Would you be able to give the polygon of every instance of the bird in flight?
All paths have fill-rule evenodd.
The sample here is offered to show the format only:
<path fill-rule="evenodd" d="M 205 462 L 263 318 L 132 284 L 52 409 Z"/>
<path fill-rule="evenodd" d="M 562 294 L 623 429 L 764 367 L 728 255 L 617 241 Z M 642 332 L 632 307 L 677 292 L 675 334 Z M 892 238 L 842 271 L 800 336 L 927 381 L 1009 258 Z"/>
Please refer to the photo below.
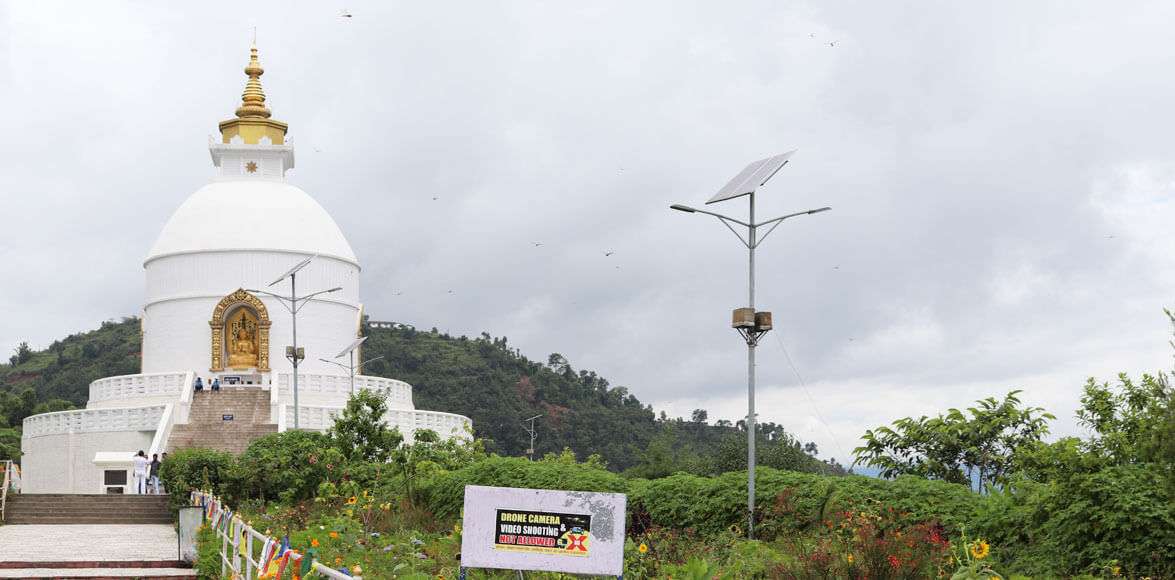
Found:
<path fill-rule="evenodd" d="M 835 270 L 839 270 L 839 265 L 837 265 L 832 268 Z"/>
<path fill-rule="evenodd" d="M 448 294 L 452 294 L 455 292 L 452 290 L 448 290 Z"/>
<path fill-rule="evenodd" d="M 393 294 L 395 296 L 399 296 L 403 294 L 403 291 L 394 291 Z"/>
<path fill-rule="evenodd" d="M 539 247 L 543 245 L 542 242 L 533 241 L 531 242 L 534 247 Z"/>
<path fill-rule="evenodd" d="M 828 43 L 830 47 L 834 47 L 836 46 L 836 42 L 834 41 Z"/>
<path fill-rule="evenodd" d="M 439 196 L 434 196 L 433 195 L 432 200 L 435 200 L 433 201 L 439 200 Z"/>
<path fill-rule="evenodd" d="M 605 257 L 609 257 L 615 253 L 615 252 L 611 250 L 604 252 Z"/>
<path fill-rule="evenodd" d="M 348 10 L 344 9 L 340 12 L 340 17 L 345 18 L 352 18 L 352 15 Z"/>

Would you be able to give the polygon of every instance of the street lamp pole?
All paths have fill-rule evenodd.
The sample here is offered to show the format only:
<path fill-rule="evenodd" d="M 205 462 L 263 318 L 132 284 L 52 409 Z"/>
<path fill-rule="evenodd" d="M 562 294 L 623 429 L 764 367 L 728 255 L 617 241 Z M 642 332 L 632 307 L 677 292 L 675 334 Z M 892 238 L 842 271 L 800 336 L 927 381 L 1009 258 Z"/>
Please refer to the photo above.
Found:
<path fill-rule="evenodd" d="M 528 457 L 532 462 L 535 451 L 534 444 L 537 437 L 537 432 L 535 428 L 535 420 L 544 416 L 541 414 L 523 420 L 524 428 L 528 433 L 530 437 L 530 444 L 527 453 Z M 525 426 L 527 420 L 530 423 L 529 428 Z"/>
<path fill-rule="evenodd" d="M 349 370 L 351 395 L 354 395 L 355 390 L 354 379 L 356 366 L 354 363 L 354 352 L 366 341 L 368 337 L 364 336 L 356 339 L 343 350 L 338 353 L 334 358 L 338 359 L 346 355 L 350 355 L 350 365 L 344 365 L 338 362 L 319 358 L 320 361 L 329 363 Z M 361 362 L 358 368 L 360 368 L 365 364 L 384 358 L 383 356 Z"/>
<path fill-rule="evenodd" d="M 286 348 L 286 357 L 291 361 L 293 368 L 293 376 L 292 383 L 294 399 L 294 430 L 300 429 L 299 410 L 298 368 L 301 360 L 305 358 L 304 349 L 300 349 L 297 345 L 297 313 L 314 297 L 321 294 L 336 292 L 343 287 L 337 287 L 312 293 L 301 297 L 297 296 L 296 289 L 296 273 L 309 264 L 317 256 L 311 256 L 301 261 L 280 277 L 269 284 L 270 288 L 289 277 L 291 284 L 291 291 L 288 297 L 276 294 L 268 291 L 256 289 L 247 289 L 248 292 L 267 295 L 276 299 L 291 313 L 292 321 L 292 346 Z"/>
<path fill-rule="evenodd" d="M 384 356 L 377 357 L 361 361 L 358 365 L 354 365 L 354 351 L 348 353 L 350 356 L 350 365 L 344 365 L 341 363 L 323 358 L 318 358 L 322 362 L 332 364 L 349 371 L 350 381 L 350 392 L 353 396 L 355 392 L 355 386 L 354 382 L 356 370 L 362 370 L 362 367 L 372 362 L 385 358 Z"/>
<path fill-rule="evenodd" d="M 772 329 L 771 312 L 755 312 L 755 250 L 783 220 L 802 215 L 809 215 L 830 210 L 826 207 L 793 213 L 761 222 L 755 223 L 755 193 L 758 187 L 767 182 L 788 160 L 793 152 L 754 162 L 746 168 L 706 203 L 714 203 L 747 195 L 749 203 L 749 221 L 745 222 L 723 215 L 679 204 L 670 205 L 671 209 L 691 213 L 699 213 L 714 216 L 736 235 L 748 250 L 748 307 L 734 310 L 732 324 L 745 340 L 748 348 L 747 358 L 748 410 L 746 421 L 748 445 L 748 496 L 747 500 L 748 518 L 747 538 L 754 538 L 756 444 L 756 421 L 755 398 L 756 376 L 755 350 L 761 336 Z M 746 238 L 735 229 L 736 225 L 746 229 Z M 771 226 L 761 237 L 758 232 L 759 227 Z"/>

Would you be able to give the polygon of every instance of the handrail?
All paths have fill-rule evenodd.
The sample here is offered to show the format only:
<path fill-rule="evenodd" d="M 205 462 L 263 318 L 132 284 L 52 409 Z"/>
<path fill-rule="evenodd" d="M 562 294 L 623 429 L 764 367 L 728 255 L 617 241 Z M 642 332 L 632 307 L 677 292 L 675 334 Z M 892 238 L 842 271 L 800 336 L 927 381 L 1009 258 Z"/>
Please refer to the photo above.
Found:
<path fill-rule="evenodd" d="M 173 422 L 188 423 L 189 421 L 190 408 L 194 389 L 195 372 L 190 370 L 185 373 L 185 385 L 181 392 L 177 413 L 177 417 L 173 418 Z"/>
<path fill-rule="evenodd" d="M 161 416 L 150 446 L 150 450 L 149 455 L 162 453 L 166 450 L 166 446 L 171 433 L 174 422 L 174 414 L 175 406 L 172 404 L 167 404 Z"/>
<path fill-rule="evenodd" d="M 259 532 L 225 506 L 220 499 L 206 492 L 192 491 L 190 495 L 191 505 L 204 507 L 203 518 L 209 521 L 221 539 L 221 547 L 219 554 L 221 561 L 221 575 L 248 580 L 254 580 L 256 573 L 263 573 L 267 563 L 262 561 L 266 545 L 271 543 L 277 545 L 277 541 Z M 311 565 L 312 569 L 326 577 L 336 580 L 362 580 L 361 576 L 351 576 L 326 566 L 313 559 Z M 253 542 L 255 538 L 261 542 L 263 552 L 254 559 L 254 549 Z M 277 565 L 277 560 L 270 560 L 270 566 Z M 287 553 L 299 554 L 294 549 Z M 229 518 L 227 521 L 223 519 L 226 513 Z M 244 542 L 244 550 L 242 551 L 242 537 Z M 233 574 L 226 574 L 231 570 Z"/>
<path fill-rule="evenodd" d="M 1 492 L 0 490 L 0 522 L 5 521 L 6 513 L 6 500 L 11 477 L 10 473 L 12 462 L 11 460 L 4 460 L 4 468 L 3 487 Z"/>

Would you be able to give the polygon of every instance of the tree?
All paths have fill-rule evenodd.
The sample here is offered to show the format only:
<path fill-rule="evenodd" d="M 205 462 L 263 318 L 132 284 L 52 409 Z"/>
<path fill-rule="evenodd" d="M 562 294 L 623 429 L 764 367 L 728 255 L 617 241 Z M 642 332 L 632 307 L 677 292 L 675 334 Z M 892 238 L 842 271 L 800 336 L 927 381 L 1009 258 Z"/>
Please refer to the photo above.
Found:
<path fill-rule="evenodd" d="M 702 425 L 706 424 L 708 417 L 708 412 L 704 409 L 693 409 L 691 416 L 691 421 L 697 424 Z"/>
<path fill-rule="evenodd" d="M 15 350 L 15 354 L 10 359 L 11 366 L 14 366 L 25 363 L 31 359 L 33 353 L 27 341 L 22 341 Z"/>
<path fill-rule="evenodd" d="M 880 468 L 880 476 L 888 478 L 909 474 L 974 486 L 982 490 L 988 485 L 1003 485 L 1025 456 L 1048 433 L 1048 423 L 1054 416 L 1037 407 L 1023 407 L 1017 395 L 1021 391 L 1011 391 L 1000 401 L 990 397 L 976 402 L 976 406 L 967 408 L 965 412 L 951 408 L 946 414 L 935 417 L 903 418 L 894 422 L 892 428 L 884 426 L 866 432 L 862 438 L 865 444 L 853 450 L 858 463 Z"/>
<path fill-rule="evenodd" d="M 386 393 L 362 388 L 350 397 L 342 413 L 337 418 L 327 433 L 336 447 L 348 461 L 386 462 L 404 439 L 398 430 L 390 428 L 384 418 L 387 411 Z"/>

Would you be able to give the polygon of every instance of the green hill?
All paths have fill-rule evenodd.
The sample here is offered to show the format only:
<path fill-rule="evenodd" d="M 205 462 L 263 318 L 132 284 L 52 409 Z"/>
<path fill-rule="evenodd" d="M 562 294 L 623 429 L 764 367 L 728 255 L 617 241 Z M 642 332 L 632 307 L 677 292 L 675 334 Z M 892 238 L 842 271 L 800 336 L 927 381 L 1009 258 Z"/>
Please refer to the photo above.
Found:
<path fill-rule="evenodd" d="M 508 346 L 506 338 L 453 336 L 399 325 L 392 328 L 369 328 L 363 354 L 366 358 L 385 357 L 366 365 L 364 373 L 407 381 L 414 386 L 414 400 L 418 408 L 462 414 L 472 418 L 476 436 L 486 439 L 489 451 L 514 457 L 524 454 L 530 440 L 520 420 L 539 414 L 536 454 L 542 455 L 569 448 L 582 458 L 598 453 L 614 471 L 630 470 L 635 475 L 653 477 L 683 471 L 706 475 L 745 467 L 746 437 L 742 422 L 707 424 L 705 410 L 696 410 L 690 420 L 658 416 L 624 387 L 614 387 L 593 371 L 575 370 L 561 354 L 551 354 L 545 363 L 533 361 Z M 12 442 L 22 419 L 31 414 L 85 405 L 89 382 L 102 377 L 139 372 L 140 337 L 138 318 L 126 318 L 119 322 L 107 321 L 97 329 L 56 341 L 43 351 L 34 351 L 23 345 L 6 364 L 0 364 L 0 455 L 13 456 Z M 802 471 L 844 473 L 840 466 L 815 459 L 779 425 L 768 423 L 759 426 L 757 452 L 763 465 Z"/>

